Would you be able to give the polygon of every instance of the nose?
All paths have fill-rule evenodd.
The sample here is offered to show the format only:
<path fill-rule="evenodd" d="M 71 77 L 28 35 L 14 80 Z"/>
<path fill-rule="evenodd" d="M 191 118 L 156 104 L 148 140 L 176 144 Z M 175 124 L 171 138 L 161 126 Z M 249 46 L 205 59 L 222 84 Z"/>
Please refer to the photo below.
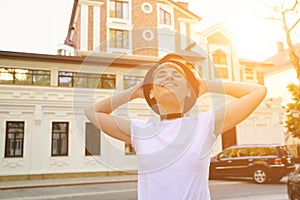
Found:
<path fill-rule="evenodd" d="M 167 73 L 165 79 L 166 80 L 174 80 L 174 76 L 173 73 Z"/>

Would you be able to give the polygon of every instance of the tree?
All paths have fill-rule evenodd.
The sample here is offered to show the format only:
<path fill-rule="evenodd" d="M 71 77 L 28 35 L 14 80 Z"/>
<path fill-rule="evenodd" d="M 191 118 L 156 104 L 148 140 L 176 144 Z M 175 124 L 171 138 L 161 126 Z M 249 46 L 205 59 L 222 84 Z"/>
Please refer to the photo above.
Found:
<path fill-rule="evenodd" d="M 286 113 L 285 128 L 287 128 L 288 133 L 294 137 L 300 139 L 300 86 L 297 84 L 289 84 L 287 87 L 288 91 L 291 93 L 293 102 L 287 104 L 286 107 Z"/>
<path fill-rule="evenodd" d="M 290 59 L 292 64 L 296 71 L 298 80 L 300 80 L 300 72 L 299 55 L 297 52 L 297 50 L 293 44 L 292 39 L 292 33 L 295 29 L 296 26 L 300 24 L 300 0 L 261 0 L 261 1 L 263 5 L 267 10 L 264 15 L 259 16 L 265 19 L 276 20 L 280 22 L 286 36 L 286 42 L 288 46 L 289 54 Z"/>

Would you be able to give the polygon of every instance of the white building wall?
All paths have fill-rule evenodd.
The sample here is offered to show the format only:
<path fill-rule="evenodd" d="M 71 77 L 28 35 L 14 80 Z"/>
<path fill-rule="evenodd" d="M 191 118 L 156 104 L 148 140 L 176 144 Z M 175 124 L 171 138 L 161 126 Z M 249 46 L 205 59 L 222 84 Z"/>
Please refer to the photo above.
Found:
<path fill-rule="evenodd" d="M 0 110 L 0 128 L 1 132 L 0 137 L 1 144 L 0 153 L 0 176 L 11 175 L 25 175 L 42 174 L 65 173 L 91 172 L 124 171 L 131 171 L 136 170 L 136 157 L 131 155 L 125 155 L 125 147 L 124 143 L 111 138 L 102 133 L 101 138 L 101 156 L 85 156 L 85 123 L 88 121 L 84 114 L 83 110 L 91 103 L 94 95 L 96 99 L 104 98 L 112 94 L 112 90 L 100 90 L 96 92 L 91 89 L 84 89 L 77 92 L 77 97 L 82 97 L 74 100 L 74 93 L 73 88 L 60 88 L 25 86 L 12 86 L 2 85 L 0 95 L 1 99 Z M 6 121 L 24 121 L 25 125 L 23 154 L 23 158 L 4 158 L 5 153 Z M 52 122 L 69 122 L 69 131 L 68 156 L 51 156 L 51 146 Z M 144 105 L 137 107 L 145 107 Z"/>
<path fill-rule="evenodd" d="M 171 53 L 176 51 L 176 45 L 174 41 L 175 41 L 176 34 L 177 33 L 172 30 L 164 29 L 159 29 L 158 32 L 158 56 L 161 57 L 165 56 L 166 54 Z"/>
<path fill-rule="evenodd" d="M 80 50 L 83 51 L 87 51 L 88 49 L 88 5 L 83 4 L 82 6 L 81 4 L 81 9 L 80 14 L 81 12 L 80 23 L 81 24 L 80 31 Z"/>
<path fill-rule="evenodd" d="M 0 146 L 0 176 L 17 175 L 51 174 L 62 173 L 97 172 L 120 171 L 135 171 L 137 168 L 137 159 L 135 155 L 125 155 L 125 147 L 124 143 L 111 138 L 104 134 L 101 134 L 101 156 L 85 156 L 85 123 L 88 121 L 83 112 L 84 108 L 92 103 L 108 96 L 115 92 L 112 90 L 99 90 L 78 88 L 48 87 L 5 85 L 0 85 Z M 237 144 L 254 143 L 284 143 L 281 118 L 282 114 L 282 109 L 280 106 L 281 99 L 267 98 L 261 105 L 250 117 L 237 126 Z M 8 120 L 15 121 L 25 121 L 25 126 L 24 153 L 22 158 L 5 158 L 4 155 L 6 124 Z M 69 147 L 68 156 L 51 156 L 51 127 L 53 121 L 58 121 L 69 122 Z M 116 115 L 144 119 L 154 116 L 152 111 L 150 111 L 144 100 L 136 100 L 131 103 L 122 107 L 115 112 Z M 204 111 L 210 108 L 211 100 L 209 96 L 205 96 L 199 99 L 196 110 L 191 111 L 191 115 L 198 110 Z M 219 137 L 217 143 L 213 149 L 211 154 L 215 154 L 221 151 L 221 137 Z M 70 65 L 67 67 L 62 65 L 61 69 L 83 70 L 80 66 L 74 65 Z M 131 69 L 119 68 L 114 71 L 119 71 L 117 79 Z M 92 70 L 92 66 L 87 66 L 84 70 Z M 225 102 L 222 99 L 217 103 L 221 104 Z M 139 72 L 141 76 L 145 72 Z M 97 67 L 101 72 L 101 67 Z M 108 72 L 113 69 L 107 69 Z M 138 75 L 136 70 L 134 74 Z"/>
<path fill-rule="evenodd" d="M 291 67 L 290 68 L 274 73 L 267 74 L 265 77 L 265 84 L 268 90 L 267 96 L 270 97 L 275 97 L 275 98 L 279 97 L 283 99 L 282 105 L 284 106 L 287 103 L 291 101 L 291 95 L 288 91 L 286 86 L 292 83 L 298 83 L 298 78 L 297 80 L 295 69 Z"/>

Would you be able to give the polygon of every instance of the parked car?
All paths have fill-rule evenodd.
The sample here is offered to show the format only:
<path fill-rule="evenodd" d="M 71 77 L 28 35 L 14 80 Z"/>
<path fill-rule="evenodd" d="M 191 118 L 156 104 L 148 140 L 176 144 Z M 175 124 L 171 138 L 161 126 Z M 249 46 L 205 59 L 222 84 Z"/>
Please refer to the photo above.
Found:
<path fill-rule="evenodd" d="M 210 165 L 210 178 L 233 177 L 245 177 L 252 178 L 257 183 L 277 182 L 289 173 L 295 170 L 295 166 L 292 157 L 290 156 L 286 147 L 281 145 L 267 144 L 256 144 L 254 145 L 242 145 L 232 146 L 222 151 L 222 152 L 211 158 Z"/>
<path fill-rule="evenodd" d="M 287 188 L 288 196 L 289 200 L 300 200 L 300 167 L 298 167 L 297 170 L 296 170 L 288 175 Z"/>

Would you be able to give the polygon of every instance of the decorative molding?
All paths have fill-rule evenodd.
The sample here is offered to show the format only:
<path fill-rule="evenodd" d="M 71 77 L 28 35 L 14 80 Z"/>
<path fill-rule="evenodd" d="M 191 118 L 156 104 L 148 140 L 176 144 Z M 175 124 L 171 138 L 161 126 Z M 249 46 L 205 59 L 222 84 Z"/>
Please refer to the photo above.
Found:
<path fill-rule="evenodd" d="M 82 5 L 96 6 L 100 6 L 99 7 L 103 5 L 104 3 L 103 2 L 99 2 L 88 0 L 79 0 L 79 4 Z"/>
<path fill-rule="evenodd" d="M 144 2 L 141 6 L 142 11 L 147 14 L 148 14 L 152 13 L 153 9 L 153 8 L 152 4 L 148 2 Z"/>
<path fill-rule="evenodd" d="M 177 18 L 177 20 L 183 22 L 191 24 L 197 24 L 198 22 L 198 20 L 186 18 Z"/>
<path fill-rule="evenodd" d="M 10 116 L 21 116 L 22 114 L 22 110 L 10 110 L 9 113 Z"/>
<path fill-rule="evenodd" d="M 52 159 L 51 161 L 50 159 L 50 166 L 60 167 L 69 166 L 70 164 L 68 160 L 66 159 L 60 160 L 56 160 Z"/>
<path fill-rule="evenodd" d="M 86 159 L 84 163 L 86 165 L 94 166 L 99 164 L 99 163 L 96 158 L 93 157 L 95 156 L 92 156 L 88 158 L 86 156 Z"/>
<path fill-rule="evenodd" d="M 21 92 L 19 91 L 13 91 L 13 97 L 20 97 L 21 96 Z"/>
<path fill-rule="evenodd" d="M 4 160 L 3 163 L 2 167 L 3 166 L 5 168 L 14 168 L 23 167 L 24 164 L 23 164 L 22 160 Z"/>
<path fill-rule="evenodd" d="M 154 34 L 152 30 L 148 29 L 147 29 L 143 31 L 142 35 L 144 40 L 148 41 L 152 41 L 154 38 Z"/>

